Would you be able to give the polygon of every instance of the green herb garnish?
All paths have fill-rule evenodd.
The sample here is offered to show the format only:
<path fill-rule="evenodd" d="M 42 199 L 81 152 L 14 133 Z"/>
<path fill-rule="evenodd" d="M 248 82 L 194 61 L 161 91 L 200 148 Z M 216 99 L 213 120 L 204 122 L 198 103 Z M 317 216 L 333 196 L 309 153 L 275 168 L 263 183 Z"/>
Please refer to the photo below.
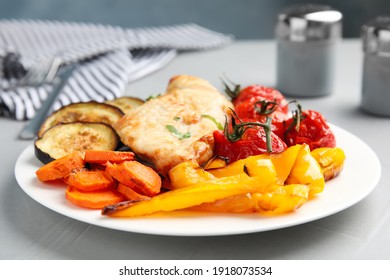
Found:
<path fill-rule="evenodd" d="M 184 139 L 189 138 L 191 137 L 191 133 L 189 132 L 184 133 L 184 134 L 180 132 L 172 125 L 167 125 L 164 127 L 176 137 L 181 140 Z"/>
<path fill-rule="evenodd" d="M 152 95 L 147 98 L 146 97 L 146 101 L 150 101 L 148 100 L 154 99 L 160 96 L 161 96 L 161 92 L 160 94 L 156 94 Z"/>
<path fill-rule="evenodd" d="M 215 118 L 211 116 L 206 114 L 202 114 L 201 117 L 206 118 L 210 120 L 215 123 L 215 124 L 219 130 L 223 130 L 223 127 L 221 123 L 217 122 Z"/>

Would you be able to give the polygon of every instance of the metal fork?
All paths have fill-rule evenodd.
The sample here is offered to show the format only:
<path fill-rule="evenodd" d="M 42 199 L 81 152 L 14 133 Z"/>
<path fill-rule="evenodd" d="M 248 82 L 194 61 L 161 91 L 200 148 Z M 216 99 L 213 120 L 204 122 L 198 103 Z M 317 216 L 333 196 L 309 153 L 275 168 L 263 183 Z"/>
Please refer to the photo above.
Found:
<path fill-rule="evenodd" d="M 43 56 L 35 59 L 28 68 L 25 74 L 20 78 L 13 78 L 8 81 L 9 82 L 2 86 L 4 90 L 13 90 L 19 87 L 25 87 L 30 86 L 35 87 L 39 86 L 43 84 L 52 82 L 61 64 L 61 59 L 55 57 Z M 23 67 L 19 61 L 13 61 L 10 63 L 14 63 L 13 67 Z"/>
<path fill-rule="evenodd" d="M 35 138 L 39 129 L 41 125 L 45 119 L 53 104 L 62 90 L 68 80 L 77 67 L 74 63 L 69 65 L 63 66 L 63 68 L 58 71 L 58 75 L 55 77 L 52 91 L 49 94 L 47 98 L 41 105 L 40 109 L 36 113 L 34 117 L 28 121 L 19 133 L 18 138 L 22 140 L 30 140 Z"/>
<path fill-rule="evenodd" d="M 57 57 L 44 57 L 38 59 L 29 69 L 24 77 L 19 81 L 19 85 L 24 86 L 38 86 L 44 83 L 50 83 L 54 78 L 61 64 L 61 59 Z"/>

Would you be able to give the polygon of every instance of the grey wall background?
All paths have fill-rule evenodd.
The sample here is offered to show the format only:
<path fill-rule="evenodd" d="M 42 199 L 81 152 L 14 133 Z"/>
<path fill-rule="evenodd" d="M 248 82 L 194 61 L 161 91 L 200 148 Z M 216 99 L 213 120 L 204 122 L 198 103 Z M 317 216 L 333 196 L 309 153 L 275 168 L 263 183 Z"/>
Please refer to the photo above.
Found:
<path fill-rule="evenodd" d="M 359 37 L 361 25 L 376 16 L 390 14 L 390 0 L 325 0 L 321 1 L 279 0 L 142 0 L 16 0 L 0 0 L 0 19 L 20 18 L 31 19 L 45 19 L 95 23 L 108 24 L 131 28 L 136 27 L 167 25 L 193 22 L 216 31 L 232 34 L 238 39 L 266 39 L 273 38 L 273 28 L 277 14 L 283 8 L 290 5 L 300 3 L 320 3 L 330 5 L 342 11 L 344 15 L 343 28 L 344 37 Z"/>

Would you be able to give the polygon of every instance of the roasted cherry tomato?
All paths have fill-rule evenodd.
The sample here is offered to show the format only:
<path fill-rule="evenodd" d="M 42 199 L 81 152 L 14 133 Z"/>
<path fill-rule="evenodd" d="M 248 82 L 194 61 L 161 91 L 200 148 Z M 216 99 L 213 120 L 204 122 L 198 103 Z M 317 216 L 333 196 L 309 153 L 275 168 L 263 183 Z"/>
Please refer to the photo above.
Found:
<path fill-rule="evenodd" d="M 336 147 L 336 139 L 330 127 L 322 114 L 313 110 L 306 110 L 302 111 L 298 110 L 293 113 L 293 116 L 283 123 L 278 123 L 274 132 L 281 137 L 288 146 L 305 143 L 308 144 L 311 150 L 322 147 L 329 147 L 331 148 Z"/>
<path fill-rule="evenodd" d="M 261 154 L 268 153 L 265 134 L 262 129 L 251 129 L 246 132 L 251 133 L 250 139 L 242 139 L 236 142 L 231 142 L 227 139 L 222 131 L 214 131 L 215 149 L 215 153 L 216 155 L 227 159 L 228 163 L 231 163 L 240 159 L 246 158 L 250 156 Z M 278 136 L 271 132 L 272 145 L 272 149 L 271 153 L 280 153 L 284 151 L 287 146 Z"/>
<path fill-rule="evenodd" d="M 245 119 L 245 122 L 256 122 L 265 123 L 269 117 L 272 121 L 270 127 L 273 133 L 278 136 L 278 140 L 284 141 L 287 146 L 291 146 L 297 144 L 308 144 L 311 150 L 321 147 L 336 147 L 335 137 L 324 117 L 319 112 L 312 110 L 307 110 L 303 111 L 300 105 L 295 102 L 297 109 L 293 111 L 289 114 L 288 102 L 280 92 L 275 89 L 258 85 L 251 85 L 241 90 L 240 85 L 234 84 L 234 87 L 229 87 L 225 82 L 225 92 L 230 96 L 235 107 L 235 113 L 238 119 Z"/>
<path fill-rule="evenodd" d="M 280 92 L 272 88 L 259 85 L 251 85 L 241 90 L 240 85 L 235 85 L 233 89 L 225 83 L 225 91 L 232 99 L 233 104 L 235 107 L 235 111 L 238 117 L 242 119 L 248 119 L 256 121 L 265 122 L 267 116 L 272 118 L 273 122 L 280 122 L 288 118 L 288 102 Z"/>
<path fill-rule="evenodd" d="M 233 104 L 236 106 L 243 102 L 248 102 L 248 100 L 257 100 L 255 101 L 261 100 L 274 101 L 278 104 L 279 110 L 283 112 L 288 113 L 288 103 L 282 94 L 277 90 L 273 88 L 268 87 L 259 85 L 250 85 L 239 91 L 237 95 L 233 100 Z"/>
<path fill-rule="evenodd" d="M 232 116 L 232 122 L 229 124 L 225 124 L 225 128 L 224 131 L 214 131 L 215 155 L 226 158 L 229 164 L 230 163 L 250 156 L 267 153 L 280 153 L 284 151 L 287 146 L 278 136 L 271 131 L 271 120 L 269 117 L 266 123 L 255 122 L 251 121 L 246 122 L 236 118 L 236 116 Z"/>
<path fill-rule="evenodd" d="M 272 118 L 272 122 L 282 122 L 288 119 L 288 114 L 275 103 L 275 101 L 258 100 L 254 99 L 249 99 L 244 102 L 242 102 L 235 106 L 235 111 L 238 117 L 242 119 L 247 119 L 255 121 L 264 122 L 268 116 Z"/>

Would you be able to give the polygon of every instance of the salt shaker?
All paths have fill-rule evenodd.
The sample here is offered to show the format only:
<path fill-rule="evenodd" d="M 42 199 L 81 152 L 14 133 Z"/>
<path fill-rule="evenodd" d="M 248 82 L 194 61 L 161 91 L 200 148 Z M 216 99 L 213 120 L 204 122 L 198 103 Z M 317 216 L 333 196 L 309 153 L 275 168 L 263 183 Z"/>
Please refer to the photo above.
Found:
<path fill-rule="evenodd" d="M 341 39 L 342 33 L 342 13 L 334 8 L 324 5 L 306 4 L 304 5 L 292 6 L 287 8 L 278 15 L 275 31 L 277 46 L 277 88 L 284 94 L 295 97 L 317 97 L 329 95 L 333 91 L 334 69 L 337 42 Z"/>
<path fill-rule="evenodd" d="M 362 36 L 364 56 L 363 66 L 362 89 L 361 107 L 364 111 L 378 115 L 390 117 L 390 16 L 379 16 L 362 26 Z"/>

